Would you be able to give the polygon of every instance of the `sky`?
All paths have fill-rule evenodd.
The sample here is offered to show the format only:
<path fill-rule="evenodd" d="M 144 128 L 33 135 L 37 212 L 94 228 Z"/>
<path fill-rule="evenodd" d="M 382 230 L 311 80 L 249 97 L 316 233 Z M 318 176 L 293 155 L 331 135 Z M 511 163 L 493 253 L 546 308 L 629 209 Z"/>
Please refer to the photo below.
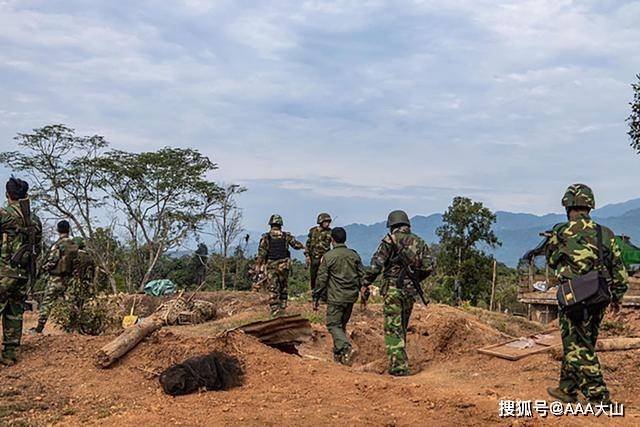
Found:
<path fill-rule="evenodd" d="M 15 149 L 14 135 L 52 123 L 64 123 L 82 134 L 103 134 L 114 148 L 143 152 L 166 146 L 195 147 L 220 166 L 211 178 L 219 182 L 240 183 L 249 189 L 239 200 L 248 230 L 263 230 L 270 213 L 281 213 L 288 228 L 298 234 L 314 224 L 317 213 L 328 210 L 340 224 L 383 221 L 390 210 L 402 208 L 411 215 L 443 212 L 454 196 L 463 195 L 483 202 L 492 209 L 536 213 L 557 212 L 566 185 L 582 181 L 595 188 L 598 205 L 639 197 L 640 159 L 631 148 L 626 134 L 632 83 L 640 71 L 640 2 L 541 0 L 497 1 L 473 0 L 203 1 L 0 0 L 0 151 Z"/>

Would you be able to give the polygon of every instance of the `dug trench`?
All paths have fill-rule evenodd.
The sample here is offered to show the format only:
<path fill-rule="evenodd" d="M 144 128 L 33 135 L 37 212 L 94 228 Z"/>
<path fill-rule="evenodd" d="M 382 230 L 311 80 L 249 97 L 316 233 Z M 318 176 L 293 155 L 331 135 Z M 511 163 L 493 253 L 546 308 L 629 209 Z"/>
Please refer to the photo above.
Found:
<path fill-rule="evenodd" d="M 209 297 L 218 305 L 219 319 L 200 325 L 165 327 L 146 339 L 109 369 L 99 369 L 93 364 L 95 352 L 115 335 L 88 337 L 53 330 L 42 336 L 26 336 L 19 365 L 0 370 L 0 424 L 31 425 L 337 425 L 480 425 L 518 422 L 522 425 L 539 425 L 540 419 L 503 420 L 498 417 L 499 400 L 537 400 L 546 398 L 545 389 L 557 381 L 560 362 L 551 354 L 539 354 L 514 362 L 477 354 L 477 348 L 499 342 L 509 336 L 523 336 L 543 330 L 544 326 L 508 316 L 476 310 L 465 310 L 441 305 L 415 306 L 408 338 L 409 355 L 415 375 L 396 379 L 385 374 L 386 361 L 383 343 L 381 308 L 374 304 L 365 312 L 356 307 L 348 331 L 359 354 L 353 367 L 339 366 L 332 361 L 331 339 L 323 325 L 322 312 L 313 312 L 307 302 L 292 303 L 290 310 L 312 319 L 313 335 L 310 341 L 298 347 L 300 356 L 284 353 L 238 331 L 223 332 L 245 323 L 267 317 L 264 296 L 245 293 L 217 293 Z M 242 386 L 219 392 L 204 392 L 173 398 L 162 393 L 157 375 L 171 365 L 213 351 L 221 351 L 240 360 L 245 374 Z M 611 391 L 627 408 L 622 424 L 637 425 L 640 401 L 640 350 L 604 353 L 600 356 Z M 545 423 L 571 425 L 572 419 L 550 418 Z M 578 418 L 574 425 L 597 424 L 603 420 Z M 636 318 L 628 313 L 622 315 L 632 323 Z M 36 320 L 28 315 L 27 328 Z"/>

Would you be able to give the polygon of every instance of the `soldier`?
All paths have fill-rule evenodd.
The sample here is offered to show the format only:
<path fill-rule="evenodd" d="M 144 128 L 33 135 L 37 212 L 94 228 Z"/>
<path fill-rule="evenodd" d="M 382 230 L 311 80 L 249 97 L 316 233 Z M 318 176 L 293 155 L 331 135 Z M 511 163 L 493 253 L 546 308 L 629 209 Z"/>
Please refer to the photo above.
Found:
<path fill-rule="evenodd" d="M 406 349 L 406 337 L 409 320 L 417 292 L 413 283 L 407 276 L 406 268 L 398 254 L 402 252 L 415 268 L 421 277 L 425 277 L 432 269 L 432 263 L 426 243 L 419 237 L 411 232 L 410 221 L 405 211 L 398 210 L 390 213 L 387 222 L 390 233 L 385 236 L 372 258 L 370 267 L 365 274 L 364 286 L 362 290 L 363 294 L 367 292 L 367 287 L 376 279 L 379 274 L 383 272 L 383 283 L 380 291 L 383 298 L 384 330 L 386 347 L 390 365 L 389 374 L 396 376 L 404 376 L 410 374 Z"/>
<path fill-rule="evenodd" d="M 291 265 L 289 246 L 297 250 L 303 249 L 304 245 L 300 242 L 291 234 L 282 230 L 283 222 L 281 215 L 274 214 L 270 217 L 269 224 L 271 228 L 269 232 L 262 235 L 259 245 L 257 258 L 256 262 L 259 269 L 265 269 L 268 279 L 268 290 L 270 294 L 269 302 L 271 315 L 275 317 L 282 314 L 286 308 L 288 297 L 288 278 Z"/>
<path fill-rule="evenodd" d="M 70 236 L 70 225 L 68 221 L 63 220 L 57 223 L 57 230 L 59 237 L 52 247 L 43 266 L 43 270 L 49 273 L 49 279 L 45 288 L 44 296 L 40 307 L 39 314 L 38 325 L 33 331 L 37 333 L 43 332 L 45 326 L 53 306 L 59 299 L 63 298 L 68 285 L 69 280 L 72 275 L 79 250 L 78 244 L 74 238 Z"/>
<path fill-rule="evenodd" d="M 628 278 L 614 234 L 610 229 L 600 226 L 589 217 L 590 211 L 595 208 L 595 200 L 592 190 L 584 184 L 574 184 L 567 189 L 561 203 L 567 210 L 568 222 L 556 225 L 551 232 L 546 251 L 547 260 L 561 284 L 573 280 L 597 269 L 607 281 L 611 296 L 611 306 L 613 313 L 618 312 L 622 298 L 628 288 Z M 577 402 L 578 391 L 581 391 L 590 402 L 610 402 L 609 392 L 605 384 L 599 362 L 595 350 L 600 324 L 608 304 L 607 300 L 602 304 L 582 306 L 577 310 L 560 307 L 559 318 L 564 353 L 561 369 L 559 387 L 547 389 L 550 395 L 566 403 Z M 599 248 L 602 249 L 603 266 L 600 261 Z"/>
<path fill-rule="evenodd" d="M 333 338 L 333 345 L 334 361 L 351 366 L 355 353 L 346 335 L 346 327 L 361 288 L 361 282 L 364 276 L 364 271 L 360 257 L 355 250 L 346 247 L 346 231 L 340 227 L 335 227 L 331 232 L 332 244 L 333 248 L 323 256 L 319 269 L 317 286 L 313 289 L 314 311 L 318 308 L 320 300 L 327 301 L 326 325 Z"/>
<path fill-rule="evenodd" d="M 311 290 L 315 289 L 319 266 L 323 255 L 331 249 L 331 230 L 330 225 L 332 220 L 330 215 L 327 213 L 320 213 L 317 218 L 317 226 L 312 227 L 309 231 L 308 238 L 306 242 L 305 253 L 308 266 L 310 270 L 310 280 Z"/>
<path fill-rule="evenodd" d="M 42 227 L 39 218 L 31 212 L 28 196 L 28 182 L 12 177 L 6 184 L 7 206 L 0 210 L 0 231 L 2 235 L 2 245 L 0 255 L 0 314 L 2 318 L 3 340 L 3 346 L 0 364 L 8 366 L 15 364 L 22 334 L 24 306 L 30 284 L 34 282 L 36 274 L 35 261 L 40 250 L 42 235 Z"/>

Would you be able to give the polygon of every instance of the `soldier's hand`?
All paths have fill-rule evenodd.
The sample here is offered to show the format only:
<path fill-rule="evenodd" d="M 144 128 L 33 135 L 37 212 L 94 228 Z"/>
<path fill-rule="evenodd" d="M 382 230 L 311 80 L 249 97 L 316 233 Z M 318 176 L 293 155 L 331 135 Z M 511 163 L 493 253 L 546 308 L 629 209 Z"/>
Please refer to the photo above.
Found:
<path fill-rule="evenodd" d="M 305 266 L 308 268 L 310 265 L 310 257 L 308 256 L 306 256 L 305 261 Z"/>

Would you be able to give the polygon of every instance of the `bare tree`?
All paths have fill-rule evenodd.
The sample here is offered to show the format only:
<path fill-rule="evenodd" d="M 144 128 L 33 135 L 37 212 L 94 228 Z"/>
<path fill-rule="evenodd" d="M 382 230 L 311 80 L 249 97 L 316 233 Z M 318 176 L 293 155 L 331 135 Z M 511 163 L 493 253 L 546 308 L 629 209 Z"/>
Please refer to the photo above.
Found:
<path fill-rule="evenodd" d="M 242 224 L 242 211 L 237 205 L 236 200 L 236 196 L 246 191 L 246 188 L 234 184 L 223 186 L 219 208 L 213 219 L 213 234 L 216 240 L 215 247 L 221 256 L 220 262 L 221 280 L 221 286 L 223 290 L 226 289 L 226 278 L 228 270 L 228 257 L 230 249 L 233 244 L 244 231 Z"/>

